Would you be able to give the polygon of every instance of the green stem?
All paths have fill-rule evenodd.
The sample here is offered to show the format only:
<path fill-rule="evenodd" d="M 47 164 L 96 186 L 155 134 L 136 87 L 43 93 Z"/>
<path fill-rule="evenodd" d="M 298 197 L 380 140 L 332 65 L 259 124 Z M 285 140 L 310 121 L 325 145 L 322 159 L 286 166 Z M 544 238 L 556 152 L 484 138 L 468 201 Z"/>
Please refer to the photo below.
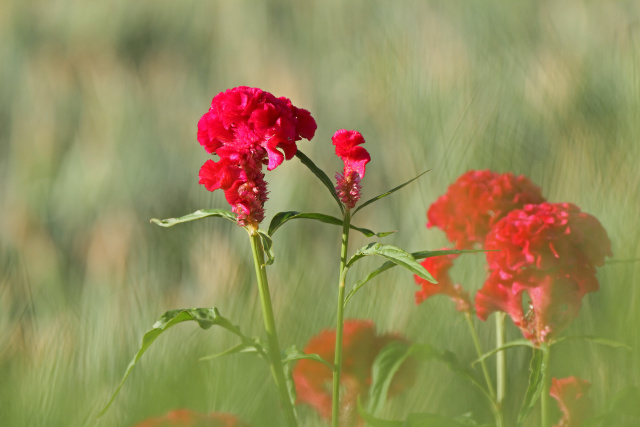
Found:
<path fill-rule="evenodd" d="M 283 409 L 286 421 L 286 425 L 290 427 L 297 427 L 298 425 L 294 408 L 287 387 L 281 356 L 270 295 L 267 276 L 265 266 L 263 249 L 260 237 L 256 230 L 248 228 L 257 279 L 266 335 L 267 335 L 267 351 L 271 372 L 275 381 L 279 396 Z"/>
<path fill-rule="evenodd" d="M 496 395 L 486 364 L 482 358 L 480 362 L 491 400 L 491 407 L 496 423 L 496 427 L 503 427 L 503 419 L 499 404 L 496 400 Z M 480 345 L 476 330 L 469 312 L 464 312 L 465 316 L 475 347 L 477 353 L 480 358 L 482 357 L 483 353 L 482 349 Z"/>
<path fill-rule="evenodd" d="M 342 343 L 344 316 L 344 306 L 345 282 L 347 270 L 346 265 L 350 223 L 351 211 L 347 208 L 344 213 L 342 236 L 340 275 L 338 294 L 335 353 L 334 360 L 333 383 L 332 408 L 332 427 L 338 427 L 339 423 L 340 407 L 339 403 L 340 395 L 340 378 L 342 362 Z"/>
<path fill-rule="evenodd" d="M 497 385 L 496 398 L 498 405 L 501 405 L 505 395 L 506 385 L 506 356 L 504 351 L 499 351 L 496 356 L 496 380 Z M 496 327 L 496 348 L 501 348 L 505 343 L 505 321 L 506 313 L 502 312 L 498 312 L 495 317 Z"/>
<path fill-rule="evenodd" d="M 550 357 L 550 347 L 543 343 L 540 349 L 543 353 L 542 366 L 541 365 L 543 386 L 541 397 L 541 427 L 551 427 L 550 416 L 550 393 L 549 395 L 551 381 L 550 374 L 550 365 L 549 361 Z"/>

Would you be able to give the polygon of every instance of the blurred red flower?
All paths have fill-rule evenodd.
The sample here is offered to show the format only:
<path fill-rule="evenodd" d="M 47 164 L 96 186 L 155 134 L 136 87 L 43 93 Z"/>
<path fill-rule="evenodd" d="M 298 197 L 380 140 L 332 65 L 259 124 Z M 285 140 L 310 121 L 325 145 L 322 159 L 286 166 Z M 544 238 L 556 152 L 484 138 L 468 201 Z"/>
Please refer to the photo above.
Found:
<path fill-rule="evenodd" d="M 459 177 L 437 201 L 431 205 L 427 213 L 428 220 L 427 227 L 437 227 L 443 230 L 449 240 L 454 243 L 456 249 L 469 249 L 477 245 L 482 245 L 486 236 L 494 224 L 512 210 L 523 207 L 527 204 L 541 203 L 545 200 L 542 195 L 540 189 L 524 176 L 516 176 L 511 173 L 502 174 L 486 170 L 479 171 L 471 170 Z"/>
<path fill-rule="evenodd" d="M 363 136 L 357 131 L 343 129 L 336 132 L 332 138 L 332 142 L 335 147 L 335 152 L 344 162 L 343 174 L 337 173 L 336 177 L 337 184 L 335 188 L 338 195 L 347 208 L 353 208 L 361 196 L 360 189 L 361 191 L 360 181 L 365 176 L 366 165 L 370 160 L 370 154 L 360 145 L 365 143 Z"/>
<path fill-rule="evenodd" d="M 209 111 L 202 116 L 198 123 L 197 139 L 207 152 L 220 156 L 219 162 L 207 161 L 200 170 L 200 182 L 210 191 L 222 189 L 228 202 L 232 205 L 232 209 L 238 216 L 238 224 L 242 226 L 253 223 L 260 223 L 264 217 L 264 204 L 267 199 L 267 188 L 261 168 L 265 163 L 268 170 L 273 170 L 282 163 L 284 159 L 291 159 L 297 151 L 296 141 L 303 138 L 310 139 L 314 136 L 317 124 L 308 111 L 293 106 L 290 100 L 283 97 L 279 98 L 258 88 L 238 87 L 220 93 L 213 98 Z"/>
<path fill-rule="evenodd" d="M 361 320 L 348 320 L 344 322 L 341 380 L 341 399 L 342 417 L 345 421 L 345 425 L 352 425 L 357 419 L 356 403 L 358 395 L 365 400 L 372 380 L 371 368 L 379 352 L 387 345 L 395 341 L 407 342 L 400 335 L 392 334 L 376 335 L 374 322 Z M 331 419 L 332 403 L 332 384 L 333 372 L 329 367 L 319 362 L 307 359 L 299 360 L 293 370 L 293 378 L 296 386 L 298 403 L 305 403 L 312 407 L 325 419 Z M 309 341 L 303 351 L 308 354 L 317 354 L 330 363 L 334 361 L 336 330 L 324 330 Z M 389 390 L 390 395 L 398 393 L 413 384 L 412 363 L 405 363 L 394 378 Z"/>
<path fill-rule="evenodd" d="M 496 224 L 486 238 L 485 249 L 498 250 L 486 253 L 490 274 L 482 289 L 476 295 L 476 310 L 479 317 L 484 320 L 494 311 L 506 311 L 521 330 L 525 337 L 535 343 L 545 342 L 565 328 L 578 314 L 582 299 L 586 293 L 597 291 L 599 287 L 596 275 L 596 266 L 603 265 L 605 256 L 611 256 L 611 244 L 605 230 L 596 218 L 580 211 L 578 207 L 569 203 L 544 203 L 537 205 L 527 205 L 522 209 L 514 210 Z M 525 311 L 522 306 L 522 299 L 528 295 L 529 305 Z"/>
<path fill-rule="evenodd" d="M 563 413 L 563 418 L 553 427 L 577 427 L 582 426 L 587 417 L 592 405 L 592 401 L 587 395 L 591 386 L 588 381 L 573 376 L 560 379 L 552 378 L 550 393 L 551 396 L 556 399 L 560 408 Z"/>
<path fill-rule="evenodd" d="M 434 295 L 440 294 L 449 296 L 456 305 L 457 310 L 463 312 L 471 312 L 472 306 L 469 295 L 458 283 L 454 285 L 449 274 L 449 270 L 453 265 L 453 261 L 458 255 L 443 255 L 426 258 L 422 261 L 421 265 L 435 278 L 438 283 L 434 284 L 424 279 L 417 275 L 414 275 L 415 283 L 422 288 L 414 294 L 417 305 Z"/>
<path fill-rule="evenodd" d="M 216 413 L 204 414 L 195 412 L 185 409 L 178 409 L 170 412 L 163 416 L 155 418 L 151 418 L 135 425 L 134 427 L 247 427 L 249 425 L 237 419 L 234 415 L 222 413 Z"/>

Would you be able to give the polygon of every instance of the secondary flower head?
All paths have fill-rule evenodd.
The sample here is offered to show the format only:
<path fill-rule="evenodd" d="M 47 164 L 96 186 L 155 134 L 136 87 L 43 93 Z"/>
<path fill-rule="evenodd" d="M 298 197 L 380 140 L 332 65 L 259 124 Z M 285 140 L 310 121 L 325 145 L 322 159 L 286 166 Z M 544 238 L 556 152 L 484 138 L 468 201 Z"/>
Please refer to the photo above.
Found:
<path fill-rule="evenodd" d="M 336 177 L 337 184 L 335 188 L 338 195 L 347 208 L 353 208 L 361 196 L 360 190 L 361 190 L 360 182 L 365 174 L 366 165 L 371 159 L 369 153 L 360 145 L 365 143 L 363 136 L 357 131 L 343 129 L 336 132 L 332 138 L 332 142 L 335 147 L 335 152 L 344 162 L 343 174 L 337 173 Z"/>
<path fill-rule="evenodd" d="M 456 304 L 456 310 L 463 312 L 471 312 L 472 306 L 468 292 L 463 289 L 460 284 L 454 284 L 449 274 L 449 270 L 453 265 L 453 261 L 458 255 L 444 255 L 425 258 L 421 264 L 434 277 L 438 283 L 434 284 L 417 275 L 414 275 L 415 283 L 422 288 L 414 294 L 417 305 L 434 295 L 440 294 L 449 296 Z"/>
<path fill-rule="evenodd" d="M 588 381 L 573 376 L 559 379 L 552 378 L 550 391 L 550 395 L 557 401 L 563 415 L 559 423 L 554 425 L 554 427 L 577 427 L 582 426 L 587 417 L 592 406 L 592 401 L 587 395 L 591 386 Z"/>
<path fill-rule="evenodd" d="M 566 327 L 578 314 L 582 299 L 586 293 L 597 291 L 599 287 L 596 275 L 596 266 L 602 266 L 605 256 L 611 256 L 611 244 L 605 230 L 596 218 L 580 211 L 578 207 L 569 203 L 544 203 L 537 205 L 527 205 L 522 209 L 514 210 L 496 224 L 486 238 L 485 248 L 494 251 L 486 253 L 490 274 L 482 289 L 476 295 L 476 310 L 479 317 L 484 320 L 494 311 L 507 312 L 526 338 L 537 344 L 548 341 Z M 523 309 L 522 303 L 526 296 L 529 305 Z"/>
<path fill-rule="evenodd" d="M 427 213 L 428 220 L 427 227 L 437 227 L 443 230 L 450 241 L 455 243 L 456 249 L 468 249 L 478 245 L 482 245 L 486 236 L 494 224 L 512 210 L 523 207 L 527 204 L 543 203 L 544 199 L 539 188 L 524 176 L 516 176 L 511 173 L 502 174 L 486 170 L 479 171 L 470 170 L 458 178 L 438 200 L 432 204 Z"/>
<path fill-rule="evenodd" d="M 344 322 L 341 384 L 342 388 L 341 395 L 341 406 L 343 410 L 343 416 L 347 419 L 344 425 L 353 425 L 357 417 L 357 412 L 355 408 L 358 395 L 365 397 L 372 380 L 371 369 L 377 355 L 385 346 L 395 341 L 407 342 L 401 337 L 394 334 L 376 335 L 373 321 L 348 320 Z M 308 404 L 312 407 L 325 419 L 331 419 L 332 399 L 332 370 L 326 365 L 316 361 L 305 359 L 297 362 L 292 374 L 296 387 L 299 402 Z M 327 361 L 333 361 L 336 335 L 335 330 L 325 330 L 311 339 L 304 349 L 307 354 L 317 354 Z M 411 365 L 403 365 L 391 384 L 389 394 L 396 394 L 412 384 Z"/>
<path fill-rule="evenodd" d="M 184 409 L 179 409 L 168 413 L 160 417 L 148 419 L 134 426 L 135 427 L 248 427 L 248 425 L 240 421 L 234 416 L 230 414 L 218 413 L 203 414 Z"/>
<path fill-rule="evenodd" d="M 262 170 L 262 165 L 267 165 L 267 170 L 273 170 L 285 160 L 291 159 L 297 151 L 296 142 L 303 138 L 310 139 L 315 135 L 316 122 L 307 110 L 296 108 L 287 97 L 277 98 L 273 95 L 258 88 L 237 87 L 218 94 L 213 99 L 209 111 L 202 116 L 198 123 L 197 139 L 207 152 L 219 155 L 220 161 L 208 160 L 200 170 L 200 182 L 210 191 L 222 189 L 233 210 L 238 216 L 238 225 L 258 224 L 264 219 L 264 206 L 268 193 Z"/>

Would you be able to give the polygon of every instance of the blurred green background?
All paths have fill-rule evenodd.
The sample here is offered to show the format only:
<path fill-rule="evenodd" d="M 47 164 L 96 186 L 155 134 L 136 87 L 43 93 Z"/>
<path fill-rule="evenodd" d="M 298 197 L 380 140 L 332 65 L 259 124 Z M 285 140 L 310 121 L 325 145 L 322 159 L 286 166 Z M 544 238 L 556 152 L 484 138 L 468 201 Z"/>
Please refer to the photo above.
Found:
<path fill-rule="evenodd" d="M 640 258 L 640 7 L 638 0 L 604 2 L 572 0 L 400 1 L 109 1 L 101 2 L 0 0 L 0 426 L 127 426 L 176 408 L 233 412 L 256 425 L 278 425 L 277 397 L 265 366 L 247 354 L 203 363 L 197 358 L 229 348 L 236 341 L 223 330 L 201 331 L 194 325 L 179 325 L 161 337 L 134 370 L 109 412 L 98 421 L 95 417 L 117 385 L 142 336 L 166 309 L 214 305 L 250 335 L 261 335 L 261 317 L 246 233 L 229 222 L 212 219 L 161 230 L 148 219 L 180 216 L 200 208 L 227 208 L 223 195 L 206 191 L 198 182 L 198 170 L 208 156 L 196 141 L 196 124 L 216 93 L 238 85 L 258 86 L 311 111 L 319 126 L 315 138 L 298 146 L 331 176 L 342 167 L 329 140 L 337 128 L 359 129 L 372 156 L 363 185 L 366 199 L 431 168 L 417 183 L 361 212 L 353 222 L 377 230 L 400 230 L 383 241 L 411 250 L 438 249 L 447 243 L 441 231 L 425 229 L 425 211 L 458 175 L 473 168 L 525 174 L 541 187 L 550 202 L 573 202 L 598 218 L 609 232 L 616 261 Z M 577 341 L 560 345 L 552 359 L 552 374 L 559 377 L 577 375 L 590 381 L 596 410 L 621 387 L 640 383 L 640 262 L 615 262 L 599 268 L 600 292 L 586 296 L 580 315 L 565 335 L 591 334 L 625 342 L 633 347 L 631 353 Z M 269 271 L 282 345 L 303 347 L 311 335 L 334 324 L 340 228 L 298 220 L 275 234 L 276 263 Z M 396 268 L 377 279 L 347 307 L 347 318 L 373 318 L 380 332 L 399 331 L 409 338 L 452 350 L 467 362 L 475 357 L 465 324 L 445 297 L 415 307 L 413 277 Z M 437 363 L 421 366 L 415 389 L 389 401 L 383 416 L 399 419 L 414 411 L 454 415 L 472 411 L 481 420 L 491 417 L 479 395 Z M 266 175 L 271 187 L 266 219 L 281 210 L 315 211 L 338 215 L 337 207 L 313 175 L 294 159 Z M 509 412 L 521 402 L 527 376 L 528 350 L 513 349 L 509 353 Z M 483 255 L 462 258 L 453 275 L 466 287 L 474 290 L 483 283 Z M 374 259 L 362 261 L 350 275 L 351 283 L 381 262 Z M 485 348 L 493 342 L 493 323 L 477 322 Z M 302 426 L 321 424 L 310 408 L 299 407 Z M 352 251 L 368 241 L 358 235 L 352 239 Z M 517 339 L 520 332 L 510 327 L 507 337 Z"/>

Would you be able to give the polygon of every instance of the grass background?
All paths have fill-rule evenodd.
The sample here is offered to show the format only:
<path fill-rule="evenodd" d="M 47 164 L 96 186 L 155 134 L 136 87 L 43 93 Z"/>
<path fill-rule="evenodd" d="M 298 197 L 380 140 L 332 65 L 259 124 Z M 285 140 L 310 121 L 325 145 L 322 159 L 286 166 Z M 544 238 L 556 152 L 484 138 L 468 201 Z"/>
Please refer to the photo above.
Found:
<path fill-rule="evenodd" d="M 1 0 L 0 5 L 0 423 L 4 426 L 126 426 L 176 408 L 234 412 L 256 425 L 279 425 L 276 397 L 266 368 L 248 355 L 198 363 L 198 357 L 223 350 L 236 342 L 223 331 L 205 331 L 183 324 L 164 334 L 144 357 L 103 419 L 94 418 L 116 387 L 143 334 L 166 309 L 214 305 L 251 335 L 261 333 L 261 318 L 248 241 L 243 230 L 219 220 L 201 221 L 164 230 L 149 223 L 149 219 L 179 216 L 201 208 L 227 207 L 222 194 L 208 192 L 196 182 L 199 168 L 208 157 L 195 138 L 197 122 L 216 93 L 238 85 L 258 86 L 311 111 L 320 126 L 313 141 L 298 146 L 331 175 L 342 167 L 329 138 L 340 127 L 362 131 L 372 157 L 363 186 L 366 199 L 429 169 L 433 170 L 410 187 L 361 212 L 354 223 L 378 230 L 400 230 L 384 241 L 412 250 L 437 249 L 447 244 L 441 231 L 425 229 L 425 211 L 458 175 L 473 168 L 525 174 L 538 184 L 551 202 L 572 202 L 599 218 L 611 236 L 615 260 L 640 258 L 640 3 L 634 0 L 610 2 L 570 0 L 404 1 L 187 1 L 115 0 L 107 2 Z M 586 296 L 580 315 L 565 334 L 589 334 L 622 341 L 634 347 L 630 353 L 576 341 L 559 346 L 551 364 L 554 377 L 576 375 L 589 380 L 596 410 L 619 389 L 640 382 L 640 262 L 618 262 L 599 269 L 601 292 Z M 340 228 L 298 220 L 275 235 L 277 261 L 269 272 L 282 345 L 304 346 L 309 337 L 334 323 Z M 413 278 L 396 268 L 377 279 L 348 306 L 346 317 L 374 319 L 380 332 L 400 331 L 411 339 L 450 349 L 469 362 L 474 355 L 466 326 L 445 297 L 415 307 Z M 389 402 L 383 416 L 399 419 L 414 411 L 452 415 L 473 411 L 480 419 L 490 417 L 477 393 L 436 363 L 421 367 L 415 389 Z M 281 209 L 339 213 L 319 183 L 296 159 L 266 175 L 271 187 L 266 220 Z M 527 350 L 516 349 L 509 352 L 509 411 L 519 405 L 527 375 Z M 470 290 L 482 286 L 483 256 L 471 256 L 456 266 L 455 277 Z M 380 263 L 367 259 L 351 272 L 352 282 Z M 299 408 L 303 426 L 321 423 L 311 409 Z M 493 325 L 477 322 L 485 347 L 491 344 Z M 352 239 L 352 251 L 368 241 L 359 236 Z M 509 328 L 508 338 L 517 339 L 519 331 Z"/>

